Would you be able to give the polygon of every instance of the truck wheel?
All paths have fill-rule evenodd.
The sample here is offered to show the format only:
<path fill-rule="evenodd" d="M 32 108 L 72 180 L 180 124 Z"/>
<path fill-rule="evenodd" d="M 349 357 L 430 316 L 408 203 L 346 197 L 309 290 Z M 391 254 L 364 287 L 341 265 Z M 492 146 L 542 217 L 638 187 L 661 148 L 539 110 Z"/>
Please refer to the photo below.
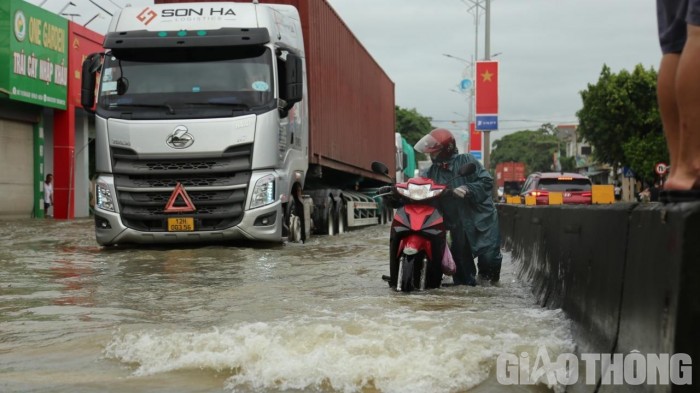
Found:
<path fill-rule="evenodd" d="M 339 235 L 344 233 L 347 229 L 347 208 L 345 202 L 341 199 L 339 203 L 336 206 L 335 212 L 337 225 L 337 232 Z"/>
<path fill-rule="evenodd" d="M 290 227 L 291 211 L 291 207 L 292 203 L 288 202 L 283 205 L 283 215 L 282 236 L 288 238 L 288 241 L 290 241 L 289 236 L 290 238 Z"/>
<path fill-rule="evenodd" d="M 334 205 L 332 199 L 328 198 L 327 204 L 325 209 L 325 215 L 327 227 L 327 232 L 328 236 L 334 236 L 336 233 L 336 217 Z"/>
<path fill-rule="evenodd" d="M 297 214 L 294 200 L 292 200 L 287 203 L 284 216 L 283 236 L 286 236 L 288 242 L 298 242 L 302 240 L 301 233 L 302 227 L 300 218 Z"/>
<path fill-rule="evenodd" d="M 296 215 L 292 214 L 290 218 L 290 234 L 287 240 L 293 242 L 298 242 L 302 240 L 302 235 L 301 220 Z"/>

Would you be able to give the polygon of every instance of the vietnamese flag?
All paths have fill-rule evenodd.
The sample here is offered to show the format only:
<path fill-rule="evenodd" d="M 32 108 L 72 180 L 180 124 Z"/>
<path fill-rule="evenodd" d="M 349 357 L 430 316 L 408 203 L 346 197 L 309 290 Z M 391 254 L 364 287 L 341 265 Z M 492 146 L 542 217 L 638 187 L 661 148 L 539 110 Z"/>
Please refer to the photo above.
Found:
<path fill-rule="evenodd" d="M 469 151 L 482 151 L 482 133 L 476 130 L 476 126 L 474 122 L 470 122 L 470 146 Z"/>
<path fill-rule="evenodd" d="M 476 66 L 476 94 L 476 115 L 498 115 L 498 61 L 477 61 Z"/>

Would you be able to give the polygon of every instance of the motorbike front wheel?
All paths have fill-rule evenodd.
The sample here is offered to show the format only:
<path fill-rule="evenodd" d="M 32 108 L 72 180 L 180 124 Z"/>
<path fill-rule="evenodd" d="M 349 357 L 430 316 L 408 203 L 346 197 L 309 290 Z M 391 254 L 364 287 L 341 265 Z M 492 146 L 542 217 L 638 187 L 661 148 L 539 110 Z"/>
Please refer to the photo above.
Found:
<path fill-rule="evenodd" d="M 401 254 L 398 259 L 398 263 L 395 269 L 391 269 L 390 285 L 393 287 L 395 282 L 396 290 L 402 292 L 410 292 L 414 290 L 422 290 L 432 288 L 437 288 L 441 286 L 442 272 L 429 262 L 424 252 L 419 252 L 417 255 L 411 255 Z"/>
<path fill-rule="evenodd" d="M 411 255 L 401 254 L 399 258 L 399 265 L 397 270 L 398 276 L 396 280 L 397 284 L 396 291 L 410 292 L 416 289 L 425 289 L 421 287 L 424 282 L 424 276 L 426 268 L 425 263 L 425 257 L 424 253 L 420 252 L 417 255 Z"/>

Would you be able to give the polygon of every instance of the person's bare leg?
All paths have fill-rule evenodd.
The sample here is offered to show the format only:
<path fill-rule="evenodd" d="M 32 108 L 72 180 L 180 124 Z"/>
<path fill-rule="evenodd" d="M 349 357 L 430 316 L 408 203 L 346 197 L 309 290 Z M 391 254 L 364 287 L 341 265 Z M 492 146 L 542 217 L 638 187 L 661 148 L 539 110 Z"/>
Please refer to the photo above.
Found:
<path fill-rule="evenodd" d="M 700 26 L 688 25 L 688 38 L 679 60 L 675 87 L 680 119 L 680 135 L 679 154 L 675 170 L 667 183 L 667 189 L 690 189 L 695 181 L 700 179 L 700 71 Z"/>
<path fill-rule="evenodd" d="M 663 55 L 659 69 L 657 85 L 657 94 L 663 127 L 670 156 L 671 173 L 669 179 L 673 179 L 677 168 L 680 155 L 680 136 L 679 113 L 675 93 L 677 71 L 680 55 L 676 53 L 671 53 Z"/>

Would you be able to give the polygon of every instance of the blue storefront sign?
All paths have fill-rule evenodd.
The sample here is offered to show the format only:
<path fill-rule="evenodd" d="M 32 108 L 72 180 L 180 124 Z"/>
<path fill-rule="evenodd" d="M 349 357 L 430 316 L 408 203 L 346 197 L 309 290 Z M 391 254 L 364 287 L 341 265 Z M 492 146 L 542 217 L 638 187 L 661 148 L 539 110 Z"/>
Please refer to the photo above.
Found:
<path fill-rule="evenodd" d="M 480 131 L 493 131 L 498 130 L 498 115 L 476 115 L 476 129 Z"/>
<path fill-rule="evenodd" d="M 470 154 L 478 160 L 482 160 L 482 152 L 480 151 L 470 151 Z"/>

